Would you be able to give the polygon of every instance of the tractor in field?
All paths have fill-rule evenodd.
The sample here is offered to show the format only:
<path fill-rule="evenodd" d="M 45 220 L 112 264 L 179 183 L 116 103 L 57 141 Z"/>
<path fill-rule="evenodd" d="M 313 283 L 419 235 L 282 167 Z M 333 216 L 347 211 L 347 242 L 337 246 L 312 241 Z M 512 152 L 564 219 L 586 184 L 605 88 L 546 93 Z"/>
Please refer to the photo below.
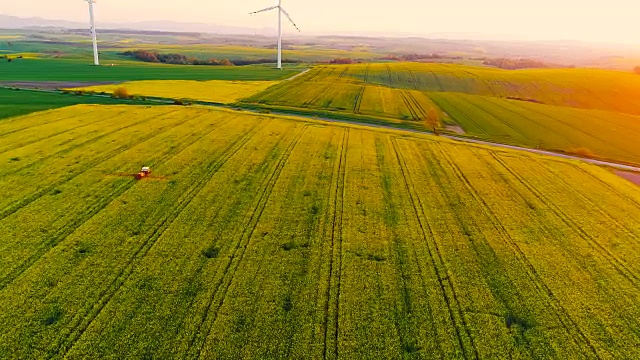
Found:
<path fill-rule="evenodd" d="M 147 177 L 151 174 L 151 170 L 150 167 L 145 167 L 147 166 L 143 167 L 142 168 L 139 173 L 136 174 L 136 179 L 139 180 Z"/>

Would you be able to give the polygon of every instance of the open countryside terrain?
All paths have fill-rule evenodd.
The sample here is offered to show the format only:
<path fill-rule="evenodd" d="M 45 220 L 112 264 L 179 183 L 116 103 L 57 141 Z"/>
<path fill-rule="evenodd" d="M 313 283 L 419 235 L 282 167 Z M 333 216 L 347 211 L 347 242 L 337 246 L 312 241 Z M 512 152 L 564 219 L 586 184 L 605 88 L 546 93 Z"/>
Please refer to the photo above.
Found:
<path fill-rule="evenodd" d="M 325 115 L 327 111 L 340 113 L 354 120 L 375 117 L 390 124 L 403 124 L 414 127 L 425 126 L 424 120 L 431 109 L 436 109 L 444 126 L 459 126 L 470 136 L 492 141 L 565 152 L 581 151 L 597 158 L 640 164 L 640 154 L 636 142 L 640 129 L 640 101 L 635 94 L 640 93 L 640 76 L 630 73 L 589 69 L 545 69 L 513 71 L 448 64 L 393 63 L 320 66 L 293 80 L 270 88 L 266 91 L 244 100 L 245 103 L 276 109 L 300 109 L 308 113 Z"/>
<path fill-rule="evenodd" d="M 640 357 L 640 188 L 600 167 L 520 152 L 463 144 L 431 136 L 205 108 L 79 105 L 0 121 L 0 237 L 0 357 L 271 358 L 634 358 Z M 152 166 L 152 177 L 138 182 L 131 176 L 143 165 Z"/>
<path fill-rule="evenodd" d="M 33 112 L 57 108 L 79 104 L 117 104 L 124 102 L 118 99 L 82 96 L 68 96 L 63 94 L 40 92 L 25 90 L 17 90 L 0 88 L 0 121 L 5 118 L 28 114 Z M 140 101 L 127 101 L 128 104 L 145 104 Z"/>

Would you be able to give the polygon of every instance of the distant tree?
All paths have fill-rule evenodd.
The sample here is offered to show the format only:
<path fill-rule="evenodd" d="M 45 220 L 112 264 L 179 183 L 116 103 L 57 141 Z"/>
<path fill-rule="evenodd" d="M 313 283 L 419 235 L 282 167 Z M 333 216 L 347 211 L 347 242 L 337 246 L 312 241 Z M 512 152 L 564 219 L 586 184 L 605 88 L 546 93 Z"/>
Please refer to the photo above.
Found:
<path fill-rule="evenodd" d="M 131 97 L 130 96 L 126 88 L 122 87 L 119 87 L 115 89 L 112 95 L 115 98 L 123 99 L 127 99 Z"/>
<path fill-rule="evenodd" d="M 223 59 L 220 63 L 220 65 L 227 66 L 234 66 L 234 65 L 231 61 L 227 59 Z"/>
<path fill-rule="evenodd" d="M 566 149 L 566 153 L 577 156 L 587 158 L 593 158 L 597 156 L 590 150 L 586 148 L 571 148 L 567 150 Z"/>
<path fill-rule="evenodd" d="M 638 66 L 634 68 L 634 72 L 635 74 L 639 74 L 640 76 L 640 66 Z"/>
<path fill-rule="evenodd" d="M 436 109 L 432 107 L 429 111 L 425 120 L 427 124 L 433 131 L 437 136 L 438 134 L 438 128 L 440 125 L 440 117 Z"/>

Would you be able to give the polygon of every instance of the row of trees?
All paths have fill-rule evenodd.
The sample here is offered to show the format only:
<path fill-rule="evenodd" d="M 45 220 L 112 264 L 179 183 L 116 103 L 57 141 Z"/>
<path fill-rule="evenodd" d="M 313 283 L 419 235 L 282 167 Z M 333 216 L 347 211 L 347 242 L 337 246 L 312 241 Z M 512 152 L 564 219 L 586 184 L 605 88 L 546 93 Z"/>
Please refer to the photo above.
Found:
<path fill-rule="evenodd" d="M 221 66 L 233 66 L 234 64 L 227 59 L 218 60 L 214 58 L 205 60 L 198 59 L 194 57 L 188 57 L 182 54 L 165 54 L 140 50 L 135 51 L 128 51 L 121 54 L 122 55 L 129 56 L 145 62 L 158 63 L 185 65 L 198 65 Z"/>
<path fill-rule="evenodd" d="M 463 58 L 460 56 L 453 56 L 437 54 L 434 53 L 430 54 L 417 54 L 413 54 L 395 55 L 389 55 L 382 58 L 382 60 L 401 61 L 415 61 L 424 60 L 443 59 L 459 60 Z"/>
<path fill-rule="evenodd" d="M 484 65 L 492 66 L 508 70 L 524 69 L 541 68 L 575 68 L 575 65 L 566 65 L 551 63 L 546 63 L 542 61 L 532 59 L 518 58 L 513 59 L 505 58 L 495 58 L 491 59 L 487 58 L 474 59 L 477 60 L 482 60 Z"/>
<path fill-rule="evenodd" d="M 134 51 L 127 51 L 120 54 L 122 55 L 132 57 L 138 60 L 146 62 L 186 65 L 197 65 L 220 66 L 232 66 L 236 65 L 240 66 L 247 65 L 273 63 L 275 59 L 256 59 L 252 60 L 248 59 L 234 60 L 224 59 L 220 60 L 215 58 L 204 60 L 198 59 L 194 57 L 188 57 L 182 54 L 165 54 L 141 50 Z M 300 63 L 300 60 L 293 60 L 283 59 L 283 62 L 288 63 Z"/>

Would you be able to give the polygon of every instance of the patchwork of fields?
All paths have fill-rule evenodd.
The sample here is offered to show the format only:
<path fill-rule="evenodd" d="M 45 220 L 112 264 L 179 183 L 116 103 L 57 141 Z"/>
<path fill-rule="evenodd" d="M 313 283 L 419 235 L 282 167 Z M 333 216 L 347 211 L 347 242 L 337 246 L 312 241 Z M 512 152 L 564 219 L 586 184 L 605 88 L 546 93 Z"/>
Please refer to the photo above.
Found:
<path fill-rule="evenodd" d="M 0 120 L 15 116 L 24 115 L 33 112 L 57 108 L 79 104 L 102 104 L 113 105 L 122 103 L 123 101 L 118 99 L 99 97 L 77 96 L 70 96 L 61 94 L 23 90 L 16 90 L 0 88 Z M 126 101 L 130 104 L 144 104 L 139 101 Z"/>
<path fill-rule="evenodd" d="M 603 169 L 594 166 L 518 152 L 461 144 L 434 137 L 201 108 L 100 106 L 83 105 L 0 121 L 0 309 L 0 357 L 27 357 L 284 358 L 640 358 L 640 188 Z M 154 177 L 138 182 L 129 175 L 144 165 L 152 166 Z"/>
<path fill-rule="evenodd" d="M 232 103 L 263 91 L 279 82 L 275 81 L 225 81 L 221 80 L 199 81 L 177 80 L 150 80 L 148 81 L 142 81 L 128 82 L 111 85 L 102 85 L 77 88 L 70 89 L 72 90 L 113 93 L 117 88 L 125 88 L 129 94 L 139 96 L 146 96 L 179 99 L 188 99 L 220 103 Z"/>
<path fill-rule="evenodd" d="M 640 101 L 636 94 L 640 93 L 640 76 L 623 72 L 581 69 L 555 69 L 510 71 L 449 64 L 394 64 L 361 64 L 345 66 L 320 66 L 289 82 L 284 82 L 245 100 L 246 103 L 279 108 L 298 108 L 309 112 L 334 111 L 350 116 L 374 116 L 392 123 L 402 121 L 413 126 L 423 125 L 431 108 L 437 110 L 444 125 L 458 125 L 470 136 L 497 142 L 571 152 L 579 148 L 599 158 L 640 164 L 640 151 L 637 145 L 637 137 L 640 132 Z"/>

